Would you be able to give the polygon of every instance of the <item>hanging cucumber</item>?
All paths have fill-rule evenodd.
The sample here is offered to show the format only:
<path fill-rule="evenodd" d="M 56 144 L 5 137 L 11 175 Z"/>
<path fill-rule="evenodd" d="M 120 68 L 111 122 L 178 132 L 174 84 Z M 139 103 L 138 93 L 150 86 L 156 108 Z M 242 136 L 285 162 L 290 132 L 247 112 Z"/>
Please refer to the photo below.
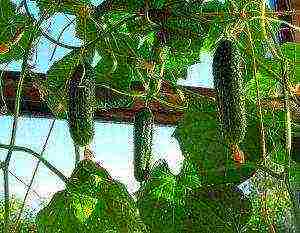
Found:
<path fill-rule="evenodd" d="M 218 113 L 222 131 L 225 141 L 229 146 L 236 162 L 242 163 L 244 162 L 243 153 L 239 149 L 238 145 L 244 138 L 246 130 L 246 121 L 245 102 L 243 96 L 243 83 L 242 74 L 239 66 L 241 59 L 237 47 L 229 40 L 221 40 L 219 43 L 215 52 L 213 60 L 213 67 L 214 85 L 217 95 Z"/>
<path fill-rule="evenodd" d="M 87 65 L 80 64 L 77 67 L 70 81 L 69 90 L 69 106 L 68 119 L 70 134 L 75 144 L 81 146 L 85 146 L 91 143 L 94 135 L 94 117 L 93 102 L 95 98 L 95 86 L 93 82 L 92 75 L 92 70 L 88 69 Z"/>
<path fill-rule="evenodd" d="M 153 136 L 154 118 L 152 113 L 149 108 L 144 108 L 140 110 L 135 114 L 134 125 L 134 175 L 137 181 L 141 182 L 145 180 L 149 172 L 150 161 L 152 153 L 152 144 Z"/>

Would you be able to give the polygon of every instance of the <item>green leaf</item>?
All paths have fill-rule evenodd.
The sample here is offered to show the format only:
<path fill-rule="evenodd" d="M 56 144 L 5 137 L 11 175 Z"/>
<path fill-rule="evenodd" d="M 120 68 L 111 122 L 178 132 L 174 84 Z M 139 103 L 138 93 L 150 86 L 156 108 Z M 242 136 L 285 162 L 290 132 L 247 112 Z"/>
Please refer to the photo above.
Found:
<path fill-rule="evenodd" d="M 298 64 L 299 64 L 300 60 L 300 43 L 296 43 L 286 42 L 288 43 L 284 43 L 281 47 L 282 52 L 284 56 L 287 60 L 291 67 L 290 68 L 291 73 L 289 76 L 290 82 L 294 84 L 296 84 L 300 83 L 300 68 Z"/>
<path fill-rule="evenodd" d="M 77 15 L 76 19 L 75 34 L 78 38 L 82 40 L 86 43 L 93 41 L 98 37 L 100 36 L 100 33 L 102 33 L 102 29 L 101 26 L 97 26 L 101 23 L 97 24 L 92 18 L 93 16 L 89 14 L 85 15 Z"/>
<path fill-rule="evenodd" d="M 259 161 L 260 159 L 261 147 L 259 123 L 256 112 L 256 107 L 255 105 L 248 102 L 246 105 L 247 111 L 247 129 L 246 134 L 244 140 L 240 143 L 239 148 L 243 151 L 247 161 L 255 163 Z"/>
<path fill-rule="evenodd" d="M 205 186 L 193 191 L 188 197 L 186 206 L 187 210 L 187 214 L 185 222 L 187 230 L 183 232 L 226 232 L 231 233 L 236 232 L 240 232 L 244 225 L 247 221 L 251 213 L 251 204 L 249 200 L 243 199 L 241 194 L 235 191 L 234 185 L 229 184 L 223 185 Z"/>
<path fill-rule="evenodd" d="M 178 140 L 180 148 L 185 158 L 195 166 L 200 177 L 202 185 L 203 184 L 238 183 L 246 179 L 251 175 L 255 168 L 252 163 L 247 163 L 241 166 L 240 172 L 235 166 L 228 149 L 222 141 L 222 138 L 219 132 L 219 126 L 217 125 L 215 103 L 206 97 L 200 97 L 194 94 L 194 95 L 187 96 L 189 100 L 189 107 L 184 114 L 183 118 L 179 123 L 174 133 L 174 137 Z M 251 149 L 247 151 L 247 155 Z"/>
<path fill-rule="evenodd" d="M 269 76 L 260 74 L 258 71 L 255 78 L 254 76 L 250 81 L 249 80 L 246 84 L 246 98 L 252 102 L 252 103 L 256 103 L 258 101 L 257 92 L 257 83 L 259 84 L 258 88 L 259 92 L 259 99 L 266 99 L 270 96 L 274 96 L 277 90 L 276 89 L 276 85 L 278 85 L 278 81 L 275 79 Z"/>
<path fill-rule="evenodd" d="M 83 7 L 88 5 L 89 3 L 90 5 L 90 0 L 67 0 L 63 1 L 57 0 L 37 0 L 37 4 L 41 11 L 47 10 L 48 14 L 52 15 L 58 12 L 74 15 L 78 14 L 82 8 Z"/>
<path fill-rule="evenodd" d="M 106 170 L 90 160 L 82 160 L 77 166 L 73 172 L 66 186 L 66 190 L 56 193 L 47 207 L 40 211 L 38 217 L 39 229 L 43 232 L 73 232 L 71 231 L 88 233 L 89 232 L 97 232 L 102 233 L 106 231 L 136 233 L 147 233 L 147 229 L 141 221 L 134 201 L 123 184 L 113 179 Z"/>
<path fill-rule="evenodd" d="M 46 93 L 46 101 L 48 106 L 54 115 L 59 118 L 66 118 L 66 112 L 68 109 L 68 100 L 69 84 L 69 80 L 72 76 L 74 72 L 76 67 L 79 63 L 80 60 L 89 60 L 89 56 L 92 54 L 88 50 L 86 54 L 81 54 L 79 50 L 73 50 L 61 59 L 53 63 L 47 72 L 46 76 L 46 80 L 42 81 L 35 80 L 38 86 L 42 91 L 42 92 Z M 93 72 L 90 66 L 90 70 L 88 70 L 87 75 L 89 75 L 89 78 L 94 79 Z"/>
<path fill-rule="evenodd" d="M 97 199 L 86 196 L 77 195 L 76 198 L 72 198 L 73 200 L 72 206 L 73 205 L 75 210 L 74 212 L 76 217 L 83 223 L 90 217 L 95 208 L 97 203 Z"/>
<path fill-rule="evenodd" d="M 37 216 L 37 220 L 38 230 L 41 232 L 49 233 L 60 232 L 64 232 L 69 233 L 74 232 L 82 232 L 82 226 L 79 220 L 74 213 L 74 210 L 72 204 L 72 195 L 65 191 L 60 191 L 55 193 L 51 200 L 49 204 L 39 212 Z"/>
<path fill-rule="evenodd" d="M 264 109 L 263 112 L 263 122 L 266 129 L 266 138 L 267 154 L 270 159 L 274 162 L 283 165 L 287 165 L 289 160 L 288 156 L 286 152 L 286 142 L 285 138 L 286 122 L 286 113 L 283 109 L 275 111 L 271 109 Z"/>
<path fill-rule="evenodd" d="M 150 1 L 149 7 L 153 9 L 162 9 L 166 6 L 164 5 L 169 1 L 165 0 L 152 0 L 154 1 Z"/>
<path fill-rule="evenodd" d="M 204 37 L 205 37 L 205 39 L 203 43 L 202 51 L 209 52 L 210 52 L 215 48 L 217 41 L 223 34 L 225 29 L 224 26 L 224 22 L 223 24 L 220 18 L 214 18 L 211 23 L 208 32 Z"/>
<path fill-rule="evenodd" d="M 0 20 L 0 26 L 2 30 L 0 34 L 0 44 L 1 48 L 0 57 L 0 63 L 8 63 L 14 60 L 19 60 L 23 58 L 25 54 L 24 53 L 29 46 L 31 46 L 29 38 L 32 37 L 35 39 L 41 34 L 36 30 L 30 18 L 21 14 L 17 13 L 16 6 L 7 0 L 1 1 Z M 3 48 L 6 48 L 6 51 L 3 51 Z"/>
<path fill-rule="evenodd" d="M 144 183 L 142 185 L 137 194 L 137 204 L 143 221 L 150 229 L 150 231 L 154 233 L 165 232 L 169 233 L 182 232 L 183 228 L 183 221 L 185 214 L 184 201 L 185 193 L 187 188 L 177 182 L 176 177 L 171 172 L 166 161 L 165 160 L 161 160 L 156 163 L 151 171 L 149 179 Z"/>
<path fill-rule="evenodd" d="M 225 10 L 224 5 L 225 4 L 218 0 L 208 0 L 210 1 L 205 1 L 201 6 L 201 12 L 210 13 L 220 13 L 220 14 Z"/>
<path fill-rule="evenodd" d="M 0 25 L 2 29 L 2 31 L 0 35 L 0 43 L 6 43 L 15 35 L 17 27 L 18 28 L 23 27 L 25 26 L 24 21 L 26 18 L 25 16 L 21 15 L 16 12 L 16 6 L 9 0 L 2 0 L 1 2 L 0 21 Z"/>
<path fill-rule="evenodd" d="M 198 173 L 197 170 L 196 166 L 192 163 L 185 159 L 183 162 L 183 164 L 180 172 L 177 177 L 178 184 L 183 186 L 189 189 L 199 188 L 201 185 L 201 178 Z"/>
<path fill-rule="evenodd" d="M 97 45 L 97 49 L 99 49 L 102 59 L 98 63 L 95 68 L 97 83 L 106 85 L 112 88 L 123 91 L 128 93 L 130 85 L 131 80 L 136 79 L 141 76 L 142 70 L 139 66 L 139 62 L 140 60 L 137 54 L 137 50 L 138 42 L 128 37 L 123 33 L 115 33 L 112 37 L 108 37 L 106 41 L 102 41 Z"/>

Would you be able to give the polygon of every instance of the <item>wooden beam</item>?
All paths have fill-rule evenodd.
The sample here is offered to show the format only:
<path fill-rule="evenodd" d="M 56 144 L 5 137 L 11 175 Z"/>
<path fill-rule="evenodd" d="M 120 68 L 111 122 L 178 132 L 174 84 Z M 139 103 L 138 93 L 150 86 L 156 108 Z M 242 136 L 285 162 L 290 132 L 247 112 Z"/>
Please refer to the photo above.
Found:
<path fill-rule="evenodd" d="M 33 117 L 50 118 L 54 117 L 50 110 L 42 99 L 36 86 L 30 82 L 24 84 L 21 106 L 21 116 Z M 109 121 L 118 123 L 127 122 L 133 122 L 134 113 L 144 106 L 143 102 L 137 99 L 134 103 L 132 108 L 113 108 L 101 111 L 96 111 L 95 118 L 98 121 Z M 155 120 L 156 124 L 165 125 L 173 125 L 177 123 L 183 115 L 183 111 L 163 105 L 157 101 L 150 102 L 150 104 L 155 116 Z M 14 107 L 17 84 L 20 73 L 11 71 L 5 71 L 3 79 L 4 89 L 4 96 L 8 109 L 8 114 L 12 116 Z M 175 103 L 180 103 L 180 99 L 171 86 L 167 83 L 163 83 L 161 90 L 164 95 L 168 97 L 169 102 Z M 182 87 L 183 92 L 190 91 L 209 97 L 214 97 L 215 94 L 213 89 L 200 87 Z M 97 98 L 109 98 L 117 95 L 106 88 L 96 88 L 96 94 Z M 44 74 L 38 74 L 38 78 L 42 80 L 46 78 Z"/>
<path fill-rule="evenodd" d="M 300 1 L 298 0 L 293 0 L 294 14 L 293 21 L 293 25 L 298 26 L 296 27 L 300 27 Z M 295 41 L 296 43 L 300 43 L 300 31 L 295 31 Z"/>
<path fill-rule="evenodd" d="M 50 118 L 54 117 L 47 105 L 41 98 L 39 91 L 33 83 L 29 82 L 24 84 L 21 106 L 21 116 L 31 117 Z M 131 108 L 112 108 L 105 110 L 98 110 L 95 115 L 95 119 L 98 121 L 108 121 L 118 123 L 128 123 L 133 122 L 134 115 L 140 108 L 144 107 L 144 103 L 140 100 L 137 99 Z M 156 101 L 149 103 L 154 113 L 156 124 L 165 125 L 175 125 L 180 120 L 183 115 L 183 111 L 166 106 Z M 12 115 L 13 113 L 17 83 L 20 74 L 19 72 L 5 71 L 3 79 L 4 89 L 4 96 L 8 109 L 8 115 Z M 188 87 L 178 86 L 185 93 L 191 92 L 212 98 L 216 97 L 213 89 L 210 88 L 186 86 Z M 164 95 L 168 97 L 168 102 L 175 104 L 180 104 L 180 99 L 171 86 L 167 83 L 163 83 L 161 91 Z M 292 117 L 295 122 L 300 122 L 300 88 L 299 84 L 294 91 L 298 102 L 291 102 L 292 112 Z M 98 99 L 108 99 L 117 95 L 111 91 L 105 88 L 96 88 L 96 95 Z M 282 100 L 274 99 L 272 100 L 268 100 L 262 101 L 264 108 L 271 108 L 275 110 L 283 107 L 283 103 Z M 46 78 L 44 74 L 39 74 L 38 78 L 42 80 Z M 0 99 L 0 110 L 1 108 L 1 97 Z M 119 98 L 123 98 L 120 95 Z"/>

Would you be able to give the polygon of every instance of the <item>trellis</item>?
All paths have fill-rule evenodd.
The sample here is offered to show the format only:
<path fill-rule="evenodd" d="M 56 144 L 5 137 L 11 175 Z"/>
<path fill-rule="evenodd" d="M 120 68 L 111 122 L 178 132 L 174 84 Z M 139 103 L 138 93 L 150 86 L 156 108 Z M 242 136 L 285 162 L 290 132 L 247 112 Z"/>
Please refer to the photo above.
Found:
<path fill-rule="evenodd" d="M 43 101 L 42 97 L 37 88 L 33 86 L 33 83 L 24 83 L 23 94 L 21 98 L 20 88 L 17 92 L 15 88 L 18 84 L 18 80 L 20 80 L 20 73 L 16 72 L 5 72 L 3 76 L 3 84 L 5 88 L 4 95 L 8 109 L 9 114 L 13 113 L 14 109 L 20 110 L 16 117 L 19 115 L 24 115 L 32 117 L 42 117 L 53 118 L 53 116 Z M 113 109 L 106 111 L 96 113 L 96 120 L 118 122 L 132 122 L 133 117 L 135 112 L 140 109 L 143 105 L 142 103 L 137 101 L 132 109 Z M 166 125 L 172 125 L 176 124 L 183 114 L 183 112 L 179 110 L 175 110 L 162 105 L 157 101 L 153 101 L 150 105 L 155 114 L 156 122 L 157 124 Z M 14 139 L 13 137 L 10 145 L 3 145 L 0 147 L 7 149 L 9 157 L 10 157 L 13 151 L 23 151 L 31 154 L 37 158 L 49 168 L 57 174 L 62 180 L 66 181 L 67 178 L 43 158 L 42 155 L 26 148 L 19 147 L 14 145 Z M 214 98 L 214 90 L 209 88 L 183 87 L 179 87 L 184 93 L 193 92 L 198 94 Z M 162 87 L 161 91 L 167 95 L 171 102 L 175 103 L 180 102 L 180 98 L 173 92 L 171 87 L 168 83 L 164 83 Z M 109 98 L 116 95 L 113 91 L 102 88 L 97 89 L 97 96 L 100 98 Z M 284 106 L 284 100 L 275 100 L 276 102 L 282 109 Z M 284 11 L 291 9 L 284 4 L 279 8 Z M 297 112 L 294 112 L 296 121 L 298 121 Z M 297 33 L 295 37 L 297 43 L 299 38 Z M 37 75 L 42 79 L 45 77 L 41 74 Z M 4 162 L 1 167 L 5 169 L 6 164 Z M 264 103 L 270 103 L 274 100 L 268 100 Z M 20 101 L 20 106 L 18 106 L 18 101 Z M 297 13 L 299 9 L 296 8 Z M 30 189 L 30 184 L 29 186 L 28 192 Z M 291 36 L 289 39 L 293 39 Z M 143 87 L 137 87 L 138 89 Z M 296 7 L 298 6 L 296 2 Z M 45 143 L 46 146 L 47 141 Z"/>

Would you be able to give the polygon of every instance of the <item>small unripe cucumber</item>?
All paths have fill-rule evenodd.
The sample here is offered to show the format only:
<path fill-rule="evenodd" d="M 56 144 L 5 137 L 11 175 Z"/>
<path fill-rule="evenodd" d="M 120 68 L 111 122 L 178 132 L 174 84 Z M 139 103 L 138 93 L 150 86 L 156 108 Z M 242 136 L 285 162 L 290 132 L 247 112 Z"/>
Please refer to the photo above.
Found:
<path fill-rule="evenodd" d="M 243 83 L 242 74 L 240 66 L 241 58 L 237 48 L 233 42 L 229 40 L 221 40 L 216 49 L 213 60 L 213 66 L 214 85 L 217 95 L 218 113 L 222 131 L 225 141 L 229 146 L 235 145 L 235 147 L 243 140 L 246 130 L 246 115 L 243 88 Z"/>
<path fill-rule="evenodd" d="M 149 171 L 149 165 L 152 153 L 153 130 L 154 124 L 154 117 L 150 109 L 144 108 L 140 110 L 135 114 L 134 125 L 134 175 L 137 181 L 140 182 L 144 181 Z"/>
<path fill-rule="evenodd" d="M 78 65 L 70 81 L 69 90 L 69 103 L 68 122 L 69 126 L 70 134 L 75 144 L 81 146 L 85 146 L 91 143 L 94 135 L 94 119 L 93 102 L 95 95 L 95 86 L 93 85 L 93 81 L 87 73 L 85 65 Z"/>

